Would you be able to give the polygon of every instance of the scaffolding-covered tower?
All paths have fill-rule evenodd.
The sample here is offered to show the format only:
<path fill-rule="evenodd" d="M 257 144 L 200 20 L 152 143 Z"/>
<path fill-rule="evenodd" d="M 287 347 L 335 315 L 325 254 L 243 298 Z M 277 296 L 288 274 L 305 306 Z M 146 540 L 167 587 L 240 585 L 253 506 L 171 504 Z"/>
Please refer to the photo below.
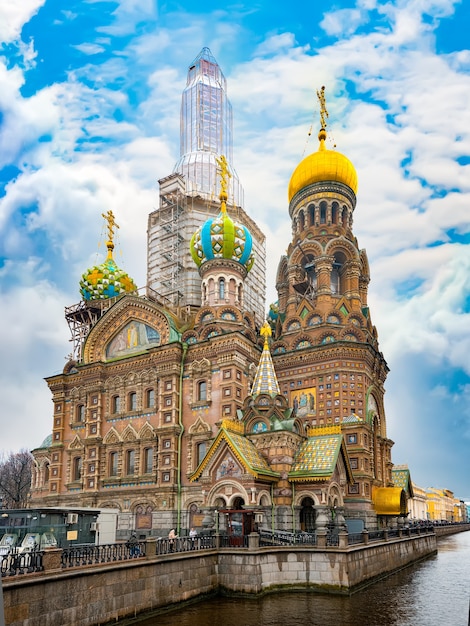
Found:
<path fill-rule="evenodd" d="M 180 127 L 180 157 L 171 175 L 159 180 L 160 190 L 159 207 L 148 216 L 147 286 L 149 290 L 154 290 L 169 300 L 174 307 L 193 309 L 201 306 L 201 280 L 190 254 L 190 241 L 193 234 L 209 217 L 217 215 L 220 209 L 219 199 L 220 191 L 217 158 L 224 154 L 228 168 L 228 207 L 231 215 L 251 231 L 253 238 L 254 267 L 245 281 L 245 309 L 253 313 L 260 327 L 265 319 L 266 264 L 265 235 L 243 209 L 243 189 L 233 166 L 232 111 L 227 95 L 225 77 L 208 48 L 204 48 L 188 68 L 187 83 L 182 95 Z"/>

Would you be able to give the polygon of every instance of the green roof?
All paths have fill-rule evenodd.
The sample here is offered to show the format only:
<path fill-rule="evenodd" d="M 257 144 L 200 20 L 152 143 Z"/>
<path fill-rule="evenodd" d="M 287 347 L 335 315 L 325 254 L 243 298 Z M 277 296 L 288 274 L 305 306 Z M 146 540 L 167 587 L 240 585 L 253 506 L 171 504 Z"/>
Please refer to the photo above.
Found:
<path fill-rule="evenodd" d="M 295 456 L 293 465 L 288 478 L 313 479 L 320 479 L 329 477 L 333 474 L 343 443 L 343 437 L 340 433 L 310 437 L 302 443 Z"/>

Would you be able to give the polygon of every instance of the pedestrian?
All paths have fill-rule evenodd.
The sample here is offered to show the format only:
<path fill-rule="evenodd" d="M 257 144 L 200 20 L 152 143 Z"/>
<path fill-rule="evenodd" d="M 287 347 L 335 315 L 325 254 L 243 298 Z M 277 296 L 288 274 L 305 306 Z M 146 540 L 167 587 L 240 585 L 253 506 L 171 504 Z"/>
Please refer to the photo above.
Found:
<path fill-rule="evenodd" d="M 189 534 L 189 535 L 191 542 L 191 549 L 195 549 L 196 540 L 197 536 L 197 532 L 194 527 L 191 527 Z"/>
<path fill-rule="evenodd" d="M 177 534 L 175 533 L 175 529 L 171 529 L 168 536 L 169 542 L 169 548 L 170 552 L 173 552 L 174 551 L 175 543 L 175 539 L 177 538 Z"/>
<path fill-rule="evenodd" d="M 139 546 L 138 544 L 138 540 L 135 532 L 132 532 L 126 544 L 129 550 L 129 554 L 131 557 L 138 556 L 140 552 Z"/>

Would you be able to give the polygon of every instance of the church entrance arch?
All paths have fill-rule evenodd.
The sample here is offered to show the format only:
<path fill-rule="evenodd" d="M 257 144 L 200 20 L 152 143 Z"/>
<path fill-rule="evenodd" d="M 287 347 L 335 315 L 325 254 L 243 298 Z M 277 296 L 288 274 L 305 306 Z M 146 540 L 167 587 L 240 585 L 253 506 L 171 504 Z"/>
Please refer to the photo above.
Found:
<path fill-rule="evenodd" d="M 244 537 L 252 532 L 254 528 L 254 518 L 253 511 L 248 511 L 243 508 L 245 504 L 243 497 L 235 497 L 229 507 L 218 512 L 225 516 L 225 526 L 228 537 L 228 544 L 231 546 L 244 546 Z"/>
<path fill-rule="evenodd" d="M 312 498 L 308 497 L 302 499 L 301 503 L 300 518 L 300 527 L 303 532 L 313 532 L 315 529 L 315 515 L 314 502 Z"/>

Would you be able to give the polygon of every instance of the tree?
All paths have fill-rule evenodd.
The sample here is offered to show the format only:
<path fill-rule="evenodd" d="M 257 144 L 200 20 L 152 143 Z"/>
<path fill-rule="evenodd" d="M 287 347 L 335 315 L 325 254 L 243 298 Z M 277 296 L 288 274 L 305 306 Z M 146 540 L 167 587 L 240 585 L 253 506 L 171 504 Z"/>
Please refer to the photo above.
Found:
<path fill-rule="evenodd" d="M 31 485 L 32 467 L 33 458 L 29 451 L 23 449 L 15 453 L 10 452 L 8 456 L 2 455 L 0 458 L 0 496 L 3 508 L 26 508 Z"/>

